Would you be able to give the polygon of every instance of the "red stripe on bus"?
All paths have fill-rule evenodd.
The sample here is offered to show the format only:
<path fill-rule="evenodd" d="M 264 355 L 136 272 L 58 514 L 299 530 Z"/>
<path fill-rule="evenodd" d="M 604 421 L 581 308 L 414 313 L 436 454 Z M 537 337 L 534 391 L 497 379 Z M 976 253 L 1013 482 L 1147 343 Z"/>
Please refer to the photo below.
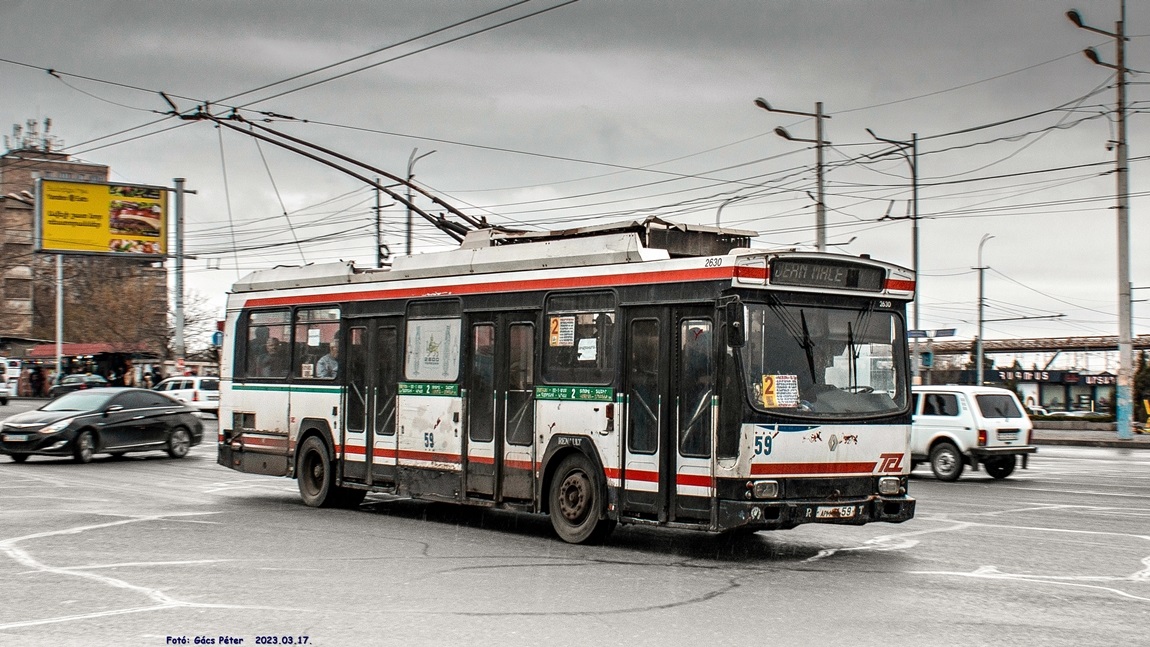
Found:
<path fill-rule="evenodd" d="M 509 468 L 523 470 L 533 470 L 535 466 L 533 462 L 529 461 L 513 460 L 504 460 L 504 465 Z"/>
<path fill-rule="evenodd" d="M 436 462 L 460 463 L 460 455 L 436 452 L 413 451 L 407 450 L 400 450 L 397 457 L 401 460 L 412 460 Z"/>
<path fill-rule="evenodd" d="M 657 483 L 659 479 L 659 472 L 629 469 L 625 471 L 625 479 L 631 481 L 653 482 Z"/>
<path fill-rule="evenodd" d="M 711 487 L 714 483 L 713 479 L 708 475 L 678 474 L 676 477 L 676 484 L 679 485 L 696 486 Z"/>
<path fill-rule="evenodd" d="M 800 474 L 856 473 L 872 473 L 876 464 L 875 462 L 841 462 L 839 463 L 793 463 L 771 464 L 751 464 L 751 475 Z"/>
<path fill-rule="evenodd" d="M 467 460 L 472 463 L 485 464 L 492 465 L 495 463 L 494 458 L 489 456 L 469 455 Z"/>
<path fill-rule="evenodd" d="M 768 270 L 765 266 L 759 265 L 739 265 L 735 267 L 734 274 L 735 278 L 754 279 L 766 281 L 769 275 Z"/>
<path fill-rule="evenodd" d="M 915 281 L 892 279 L 887 279 L 884 286 L 885 290 L 896 291 L 904 291 L 909 292 L 915 290 Z"/>
<path fill-rule="evenodd" d="M 540 279 L 455 285 L 443 285 L 414 288 L 400 288 L 350 292 L 256 298 L 245 301 L 245 307 L 251 307 L 347 301 L 357 301 L 442 296 L 504 292 L 519 292 L 566 288 L 601 287 L 650 283 L 682 282 L 731 278 L 734 270 L 730 267 L 716 267 L 654 272 Z"/>

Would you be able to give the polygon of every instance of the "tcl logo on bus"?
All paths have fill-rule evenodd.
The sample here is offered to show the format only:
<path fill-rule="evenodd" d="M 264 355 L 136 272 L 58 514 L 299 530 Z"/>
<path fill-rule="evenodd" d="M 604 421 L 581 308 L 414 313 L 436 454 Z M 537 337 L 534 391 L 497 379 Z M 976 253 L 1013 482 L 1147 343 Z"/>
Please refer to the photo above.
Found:
<path fill-rule="evenodd" d="M 887 453 L 879 455 L 881 460 L 878 468 L 878 472 L 883 473 L 902 473 L 902 467 L 903 453 Z"/>

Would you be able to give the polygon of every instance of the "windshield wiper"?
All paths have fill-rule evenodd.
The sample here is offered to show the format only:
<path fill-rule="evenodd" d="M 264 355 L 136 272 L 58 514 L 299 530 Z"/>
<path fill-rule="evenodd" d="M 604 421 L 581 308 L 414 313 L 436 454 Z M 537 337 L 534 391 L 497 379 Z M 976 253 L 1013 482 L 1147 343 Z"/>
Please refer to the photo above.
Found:
<path fill-rule="evenodd" d="M 813 344 L 810 338 L 807 322 L 805 316 L 805 310 L 800 310 L 800 318 L 803 337 L 800 346 L 805 352 L 812 382 L 817 384 L 813 354 Z"/>

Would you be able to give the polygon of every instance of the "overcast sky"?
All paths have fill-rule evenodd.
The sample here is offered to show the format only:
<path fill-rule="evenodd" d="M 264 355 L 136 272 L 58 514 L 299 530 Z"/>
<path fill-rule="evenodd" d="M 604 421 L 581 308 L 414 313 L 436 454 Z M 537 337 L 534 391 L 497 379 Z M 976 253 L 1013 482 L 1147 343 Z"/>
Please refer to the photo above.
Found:
<path fill-rule="evenodd" d="M 812 113 L 820 100 L 825 111 L 827 239 L 836 249 L 912 266 L 909 163 L 899 155 L 866 159 L 889 149 L 866 132 L 902 141 L 919 134 L 921 328 L 957 328 L 960 338 L 976 334 L 977 250 L 985 234 L 987 320 L 1064 314 L 1058 319 L 987 322 L 986 338 L 1117 334 L 1117 290 L 1113 157 L 1115 76 L 1080 53 L 1091 45 L 1107 63 L 1115 60 L 1114 40 L 1072 26 L 1064 12 L 1077 7 L 1087 24 L 1114 31 L 1120 0 L 882 1 L 528 1 L 450 29 L 454 25 L 513 4 L 512 0 L 272 2 L 0 0 L 0 71 L 4 87 L 0 124 L 52 118 L 52 132 L 76 158 L 111 165 L 114 181 L 164 185 L 181 176 L 199 193 L 188 198 L 189 287 L 222 309 L 224 288 L 248 271 L 278 264 L 345 260 L 374 264 L 374 192 L 366 185 L 327 167 L 205 122 L 160 120 L 169 109 L 161 90 L 184 111 L 210 100 L 214 114 L 269 112 L 294 118 L 265 124 L 402 176 L 417 148 L 416 180 L 465 211 L 508 226 L 555 228 L 655 215 L 684 222 L 714 224 L 722 204 L 721 223 L 757 231 L 759 247 L 814 245 L 815 150 L 773 134 L 782 125 L 798 138 L 815 138 L 814 120 L 762 111 L 752 101 L 761 95 L 777 108 Z M 1144 200 L 1146 74 L 1129 75 L 1132 283 L 1150 287 Z M 1150 3 L 1131 2 L 1127 10 L 1128 67 L 1150 71 Z M 383 211 L 386 244 L 403 253 L 403 210 L 396 204 Z M 415 253 L 452 244 L 441 233 L 418 224 Z M 352 62 L 249 94 L 251 90 L 409 40 Z M 1150 304 L 1135 304 L 1135 334 L 1150 329 Z"/>

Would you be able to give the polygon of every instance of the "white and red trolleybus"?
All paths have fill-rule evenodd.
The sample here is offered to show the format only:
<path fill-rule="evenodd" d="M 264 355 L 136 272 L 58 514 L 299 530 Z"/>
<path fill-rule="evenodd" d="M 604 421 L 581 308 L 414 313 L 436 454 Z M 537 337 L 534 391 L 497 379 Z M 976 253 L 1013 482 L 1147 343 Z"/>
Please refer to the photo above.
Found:
<path fill-rule="evenodd" d="M 536 235 L 471 231 L 457 249 L 397 258 L 389 269 L 363 269 L 340 263 L 258 271 L 237 282 L 229 296 L 222 367 L 218 462 L 238 471 L 296 477 L 303 500 L 311 506 L 357 505 L 370 492 L 548 514 L 559 537 L 570 542 L 600 541 L 619 522 L 719 531 L 790 528 L 805 523 L 903 522 L 913 517 L 915 502 L 908 494 L 910 408 L 905 309 L 916 285 L 912 271 L 863 256 L 747 249 L 752 233 L 649 221 Z"/>

